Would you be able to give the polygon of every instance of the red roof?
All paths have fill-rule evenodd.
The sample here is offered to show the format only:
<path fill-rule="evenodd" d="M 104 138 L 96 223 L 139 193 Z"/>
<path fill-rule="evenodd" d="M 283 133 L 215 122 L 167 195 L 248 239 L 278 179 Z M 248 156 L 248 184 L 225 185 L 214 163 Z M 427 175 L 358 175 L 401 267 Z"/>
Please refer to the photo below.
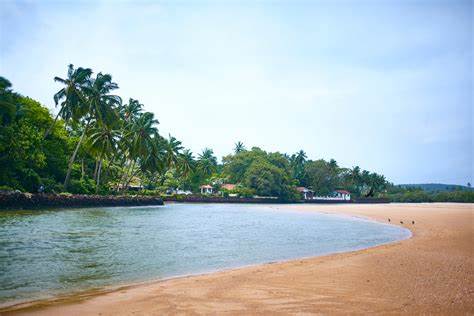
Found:
<path fill-rule="evenodd" d="M 200 188 L 212 188 L 212 186 L 210 185 L 201 185 Z"/>
<path fill-rule="evenodd" d="M 223 184 L 222 187 L 224 189 L 231 190 L 235 189 L 236 185 L 234 184 Z"/>
<path fill-rule="evenodd" d="M 334 191 L 342 194 L 350 194 L 350 192 L 345 190 L 338 190 Z"/>

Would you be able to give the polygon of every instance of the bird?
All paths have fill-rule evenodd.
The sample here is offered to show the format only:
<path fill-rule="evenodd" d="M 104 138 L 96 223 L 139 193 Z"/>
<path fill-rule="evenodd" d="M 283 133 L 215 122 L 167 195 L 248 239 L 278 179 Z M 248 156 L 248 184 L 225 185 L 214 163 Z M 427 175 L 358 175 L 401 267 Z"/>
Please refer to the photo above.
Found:
<path fill-rule="evenodd" d="M 415 223 L 415 221 L 412 221 L 413 226 Z"/>
<path fill-rule="evenodd" d="M 388 218 L 388 222 L 392 221 L 390 220 L 392 219 Z"/>
<path fill-rule="evenodd" d="M 400 221 L 400 224 L 403 224 L 403 221 Z"/>

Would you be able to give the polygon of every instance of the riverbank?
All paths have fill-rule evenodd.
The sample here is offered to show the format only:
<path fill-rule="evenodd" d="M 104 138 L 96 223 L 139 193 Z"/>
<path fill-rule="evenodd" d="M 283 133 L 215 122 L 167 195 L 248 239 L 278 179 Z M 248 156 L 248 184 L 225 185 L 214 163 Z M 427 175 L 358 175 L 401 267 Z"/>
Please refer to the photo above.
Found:
<path fill-rule="evenodd" d="M 161 197 L 145 196 L 130 196 L 132 195 L 117 196 L 107 195 L 109 196 L 93 195 L 57 194 L 35 194 L 15 192 L 2 192 L 0 195 L 0 210 L 7 209 L 31 209 L 46 208 L 69 207 L 80 207 L 115 206 L 129 206 L 152 205 L 163 205 L 163 201 Z"/>
<path fill-rule="evenodd" d="M 272 205 L 273 210 L 292 208 L 307 211 L 317 211 L 367 217 L 384 222 L 390 218 L 393 224 L 401 225 L 400 221 L 414 233 L 412 238 L 401 242 L 360 251 L 244 268 L 197 276 L 187 277 L 122 288 L 108 293 L 70 298 L 66 300 L 44 302 L 4 313 L 9 314 L 127 315 L 134 314 L 219 313 L 227 312 L 235 314 L 290 314 L 298 313 L 355 314 L 375 313 L 392 314 L 406 313 L 413 314 L 462 314 L 474 312 L 474 289 L 473 208 L 472 204 L 435 204 L 320 205 Z"/>

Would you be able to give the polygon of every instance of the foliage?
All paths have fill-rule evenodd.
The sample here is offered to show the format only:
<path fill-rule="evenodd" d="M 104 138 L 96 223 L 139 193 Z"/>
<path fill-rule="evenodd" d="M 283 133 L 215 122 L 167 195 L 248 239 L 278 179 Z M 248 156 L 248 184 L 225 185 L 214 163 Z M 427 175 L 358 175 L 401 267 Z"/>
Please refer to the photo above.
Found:
<path fill-rule="evenodd" d="M 166 138 L 160 135 L 158 128 L 159 122 L 153 113 L 144 111 L 144 105 L 138 100 L 130 97 L 126 103 L 114 92 L 119 88 L 110 74 L 94 73 L 91 69 L 69 65 L 65 78 L 54 77 L 61 86 L 53 98 L 57 107 L 57 115 L 53 117 L 46 108 L 36 101 L 15 92 L 7 79 L 0 77 L 0 188 L 36 192 L 40 189 L 45 192 L 92 194 L 132 194 L 155 195 L 179 189 L 199 192 L 199 185 L 210 184 L 217 188 L 226 183 L 237 184 L 236 188 L 231 191 L 223 190 L 224 195 L 232 193 L 242 197 L 265 196 L 290 201 L 300 199 L 296 186 L 305 186 L 314 190 L 317 195 L 330 195 L 337 189 L 346 189 L 355 197 L 386 197 L 399 202 L 429 202 L 438 201 L 473 202 L 472 190 L 441 192 L 426 192 L 416 188 L 395 186 L 387 182 L 384 176 L 358 167 L 348 168 L 339 167 L 335 160 L 310 160 L 302 149 L 291 155 L 274 152 L 267 152 L 257 147 L 248 150 L 241 141 L 236 142 L 233 154 L 224 156 L 220 165 L 212 149 L 206 147 L 196 156 L 177 139 L 170 135 Z M 134 191 L 128 191 L 132 185 Z"/>
<path fill-rule="evenodd" d="M 240 151 L 235 154 L 224 157 L 223 161 L 224 163 L 223 172 L 230 182 L 240 184 L 247 188 L 252 189 L 256 195 L 263 196 L 272 196 L 279 197 L 283 199 L 294 199 L 295 195 L 295 191 L 292 178 L 290 165 L 285 156 L 279 153 L 268 153 L 258 148 L 254 147 L 249 151 Z"/>
<path fill-rule="evenodd" d="M 400 202 L 404 203 L 409 202 L 417 203 L 422 202 L 453 202 L 474 203 L 474 191 L 461 190 L 440 192 L 431 192 L 425 191 L 421 189 L 403 189 L 398 192 L 394 193 L 390 193 L 386 195 L 392 202 Z"/>

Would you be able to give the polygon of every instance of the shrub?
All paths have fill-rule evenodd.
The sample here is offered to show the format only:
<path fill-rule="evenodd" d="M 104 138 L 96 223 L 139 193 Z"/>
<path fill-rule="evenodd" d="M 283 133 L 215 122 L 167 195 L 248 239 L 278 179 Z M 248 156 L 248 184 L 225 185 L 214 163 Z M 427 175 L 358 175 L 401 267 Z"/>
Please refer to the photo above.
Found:
<path fill-rule="evenodd" d="M 71 180 L 70 184 L 68 188 L 68 192 L 75 194 L 95 194 L 95 187 L 96 189 L 95 183 L 92 179 L 86 178 L 87 179 L 77 180 Z"/>

